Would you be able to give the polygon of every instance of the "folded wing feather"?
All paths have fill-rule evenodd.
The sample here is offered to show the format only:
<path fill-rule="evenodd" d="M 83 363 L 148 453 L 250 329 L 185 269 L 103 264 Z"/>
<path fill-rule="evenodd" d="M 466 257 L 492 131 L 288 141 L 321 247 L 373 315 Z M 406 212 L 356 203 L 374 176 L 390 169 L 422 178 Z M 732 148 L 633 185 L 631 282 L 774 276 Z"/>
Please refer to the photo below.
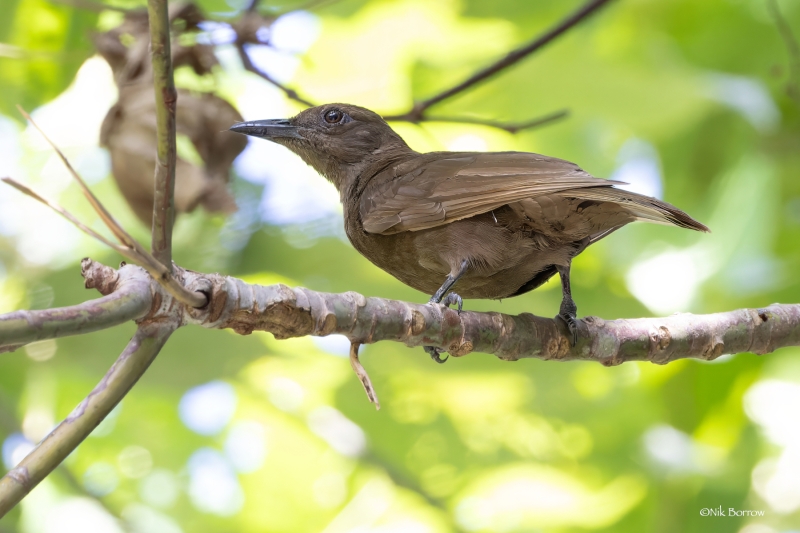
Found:
<path fill-rule="evenodd" d="M 595 178 L 571 162 L 536 154 L 515 152 L 491 153 L 433 153 L 422 155 L 387 170 L 377 176 L 365 189 L 361 199 L 360 212 L 366 232 L 388 235 L 406 231 L 419 231 L 488 212 L 508 204 L 533 218 L 542 211 L 542 206 L 562 206 L 580 213 L 581 202 L 563 201 L 569 199 L 616 205 L 586 216 L 587 231 L 603 231 L 635 219 L 707 231 L 706 227 L 675 207 L 656 199 L 612 187 L 620 182 Z"/>

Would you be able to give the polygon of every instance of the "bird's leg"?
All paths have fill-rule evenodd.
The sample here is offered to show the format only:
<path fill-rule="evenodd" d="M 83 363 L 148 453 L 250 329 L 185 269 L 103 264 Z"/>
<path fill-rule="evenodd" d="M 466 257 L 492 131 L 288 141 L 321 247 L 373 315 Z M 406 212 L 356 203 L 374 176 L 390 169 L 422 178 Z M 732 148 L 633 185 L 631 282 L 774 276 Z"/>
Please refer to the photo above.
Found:
<path fill-rule="evenodd" d="M 430 299 L 428 303 L 440 303 L 446 306 L 456 304 L 459 314 L 463 306 L 463 300 L 459 295 L 453 292 L 447 292 L 466 271 L 469 263 L 465 260 L 461 263 L 459 271 L 455 274 L 449 274 L 443 284 Z M 448 360 L 440 357 L 442 350 L 432 346 L 425 346 L 424 349 L 434 361 L 441 364 Z"/>
<path fill-rule="evenodd" d="M 571 295 L 570 278 L 570 270 L 571 262 L 564 266 L 555 266 L 560 276 L 562 287 L 562 300 L 558 317 L 562 319 L 566 324 L 570 333 L 570 343 L 573 347 L 577 343 L 578 329 L 576 319 L 577 307 Z"/>
<path fill-rule="evenodd" d="M 445 281 L 442 285 L 430 299 L 428 303 L 444 303 L 444 305 L 450 305 L 454 303 L 460 303 L 461 298 L 456 295 L 458 302 L 454 301 L 449 302 L 443 302 L 443 298 L 445 295 L 456 282 L 466 271 L 468 266 L 468 260 L 463 260 L 458 271 L 454 274 L 451 273 L 446 277 Z M 459 309 L 460 311 L 461 305 L 460 304 Z M 448 298 L 444 298 L 446 301 Z"/>

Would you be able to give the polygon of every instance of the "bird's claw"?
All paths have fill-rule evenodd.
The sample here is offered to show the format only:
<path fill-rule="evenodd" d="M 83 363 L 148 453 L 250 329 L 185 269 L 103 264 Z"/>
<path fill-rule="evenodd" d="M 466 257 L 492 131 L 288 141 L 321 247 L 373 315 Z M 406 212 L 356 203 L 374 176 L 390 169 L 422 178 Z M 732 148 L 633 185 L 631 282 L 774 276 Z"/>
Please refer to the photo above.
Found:
<path fill-rule="evenodd" d="M 442 298 L 438 300 L 435 294 L 428 303 L 439 304 L 446 306 L 457 305 L 457 311 L 460 315 L 463 307 L 463 299 L 457 294 L 453 292 L 449 292 Z M 442 358 L 440 356 L 444 351 L 438 348 L 431 346 L 424 346 L 424 350 L 428 353 L 432 360 L 440 364 L 445 363 L 450 357 Z"/>
<path fill-rule="evenodd" d="M 565 313 L 561 313 L 556 317 L 562 320 L 565 324 L 569 332 L 568 338 L 570 342 L 570 346 L 573 347 L 577 344 L 578 336 L 578 328 L 577 321 L 576 317 L 572 314 Z"/>
<path fill-rule="evenodd" d="M 444 358 L 444 359 L 439 356 L 444 352 L 440 349 L 432 346 L 424 346 L 425 353 L 428 353 L 432 360 L 437 363 L 442 364 L 446 362 L 450 358 L 448 357 Z"/>
<path fill-rule="evenodd" d="M 451 305 L 457 305 L 457 311 L 460 315 L 463 307 L 463 299 L 457 294 L 453 292 L 450 292 L 442 299 L 441 304 L 447 307 Z"/>

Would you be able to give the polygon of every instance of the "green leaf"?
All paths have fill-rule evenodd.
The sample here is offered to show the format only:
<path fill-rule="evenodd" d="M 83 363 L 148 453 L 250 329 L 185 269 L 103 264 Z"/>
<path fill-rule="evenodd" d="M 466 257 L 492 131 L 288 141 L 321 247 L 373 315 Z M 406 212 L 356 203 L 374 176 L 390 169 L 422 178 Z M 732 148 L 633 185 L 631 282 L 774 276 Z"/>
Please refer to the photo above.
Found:
<path fill-rule="evenodd" d="M 96 25 L 99 14 L 90 10 L 81 10 L 40 0 L 9 0 L 3 7 L 3 15 L 0 19 L 0 43 L 5 44 L 0 50 L 0 106 L 0 112 L 13 116 L 17 115 L 14 106 L 18 104 L 29 110 L 39 106 L 55 97 L 69 85 L 81 64 L 92 55 L 94 49 L 89 35 Z"/>

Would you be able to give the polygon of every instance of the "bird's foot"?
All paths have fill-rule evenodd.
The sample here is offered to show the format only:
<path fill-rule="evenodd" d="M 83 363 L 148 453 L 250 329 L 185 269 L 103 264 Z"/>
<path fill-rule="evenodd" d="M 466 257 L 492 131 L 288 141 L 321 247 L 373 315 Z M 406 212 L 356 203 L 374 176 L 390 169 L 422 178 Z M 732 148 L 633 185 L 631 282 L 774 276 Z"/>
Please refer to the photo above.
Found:
<path fill-rule="evenodd" d="M 463 307 L 463 299 L 457 294 L 453 292 L 449 292 L 444 298 L 441 302 L 441 304 L 447 307 L 451 305 L 457 305 L 457 310 L 460 315 Z"/>
<path fill-rule="evenodd" d="M 577 321 L 576 317 L 574 313 L 566 313 L 562 312 L 557 315 L 557 318 L 561 319 L 565 324 L 569 332 L 568 338 L 570 342 L 570 346 L 573 347 L 577 344 L 578 336 L 578 328 Z"/>
<path fill-rule="evenodd" d="M 449 292 L 442 298 L 436 296 L 435 294 L 428 303 L 440 304 L 448 307 L 452 305 L 457 305 L 457 311 L 460 315 L 463 307 L 463 299 L 457 294 L 453 292 Z M 441 358 L 440 355 L 445 352 L 439 348 L 431 346 L 424 346 L 424 350 L 428 353 L 432 360 L 440 364 L 445 363 L 450 357 Z"/>
<path fill-rule="evenodd" d="M 452 305 L 457 305 L 457 310 L 460 315 L 463 307 L 463 299 L 457 294 L 453 292 L 449 292 L 442 298 L 435 295 L 429 300 L 428 304 L 440 304 L 448 307 Z"/>
<path fill-rule="evenodd" d="M 437 363 L 442 364 L 446 362 L 450 357 L 442 358 L 439 356 L 443 353 L 442 349 L 431 346 L 424 346 L 425 353 L 428 353 L 432 360 Z"/>

